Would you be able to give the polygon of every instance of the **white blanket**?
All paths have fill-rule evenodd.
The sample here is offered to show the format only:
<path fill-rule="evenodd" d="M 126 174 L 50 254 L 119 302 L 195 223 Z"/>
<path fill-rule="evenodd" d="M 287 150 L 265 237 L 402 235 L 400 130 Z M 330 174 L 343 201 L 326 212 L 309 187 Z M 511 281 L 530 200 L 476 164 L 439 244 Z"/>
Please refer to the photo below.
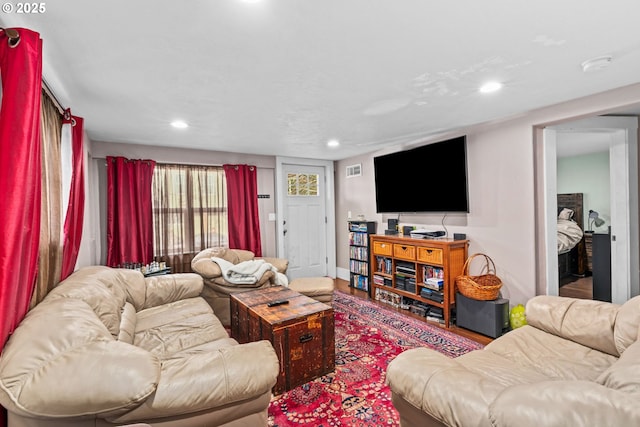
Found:
<path fill-rule="evenodd" d="M 233 284 L 253 284 L 259 281 L 267 271 L 272 271 L 277 274 L 277 269 L 271 264 L 261 259 L 244 261 L 237 264 L 234 264 L 221 258 L 216 257 L 212 257 L 211 260 L 219 265 L 223 276 L 226 281 Z"/>
<path fill-rule="evenodd" d="M 557 221 L 558 239 L 558 252 L 563 253 L 573 248 L 583 237 L 583 232 L 579 226 L 573 221 L 559 218 Z"/>

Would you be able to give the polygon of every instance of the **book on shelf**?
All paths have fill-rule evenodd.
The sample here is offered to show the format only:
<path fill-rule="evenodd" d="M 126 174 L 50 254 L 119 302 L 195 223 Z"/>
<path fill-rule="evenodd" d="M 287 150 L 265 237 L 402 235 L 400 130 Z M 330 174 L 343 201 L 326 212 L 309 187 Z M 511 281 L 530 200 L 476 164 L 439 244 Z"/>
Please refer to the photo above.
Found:
<path fill-rule="evenodd" d="M 386 291 L 380 288 L 376 288 L 374 298 L 379 301 L 396 307 L 400 307 L 402 303 L 402 297 L 395 293 Z"/>
<path fill-rule="evenodd" d="M 355 260 L 351 260 L 350 263 L 350 272 L 357 274 L 366 275 L 368 275 L 368 263 L 361 261 Z"/>
<path fill-rule="evenodd" d="M 430 316 L 437 318 L 444 318 L 444 313 L 433 310 L 434 307 L 430 307 L 428 314 Z"/>
<path fill-rule="evenodd" d="M 385 274 L 391 274 L 392 268 L 392 259 L 378 256 L 376 258 L 377 267 L 377 271 L 378 271 Z"/>
<path fill-rule="evenodd" d="M 356 259 L 362 261 L 367 261 L 368 259 L 368 248 L 359 246 L 351 246 L 350 249 L 350 258 L 352 259 Z"/>
<path fill-rule="evenodd" d="M 397 266 L 396 268 L 396 272 L 401 273 L 413 275 L 415 275 L 415 269 L 407 268 L 403 266 Z"/>
<path fill-rule="evenodd" d="M 392 287 L 392 280 L 388 278 L 381 276 L 377 275 L 373 275 L 373 281 L 376 285 L 383 286 Z"/>
<path fill-rule="evenodd" d="M 412 305 L 410 307 L 410 311 L 415 314 L 417 314 L 423 317 L 427 315 L 430 308 L 428 305 L 418 301 L 413 301 Z"/>
<path fill-rule="evenodd" d="M 411 306 L 412 300 L 409 298 L 403 296 L 401 300 L 400 307 L 402 309 L 409 310 Z"/>
<path fill-rule="evenodd" d="M 437 291 L 442 291 L 443 287 L 443 285 L 435 285 L 426 283 L 422 283 L 425 288 Z"/>
<path fill-rule="evenodd" d="M 362 223 L 354 222 L 350 222 L 349 225 L 349 230 L 355 232 L 359 232 L 364 233 L 368 232 L 368 225 L 366 222 Z"/>
<path fill-rule="evenodd" d="M 435 322 L 440 324 L 444 324 L 444 318 L 440 317 L 436 317 L 431 315 L 432 314 L 428 314 L 425 316 L 427 320 Z"/>
<path fill-rule="evenodd" d="M 365 233 L 354 232 L 350 232 L 349 235 L 349 244 L 352 245 L 363 246 L 367 246 L 368 244 L 368 235 Z"/>
<path fill-rule="evenodd" d="M 421 297 L 435 301 L 441 303 L 444 301 L 444 293 L 440 291 L 436 291 L 431 289 L 426 288 L 422 288 L 420 292 Z"/>
<path fill-rule="evenodd" d="M 444 277 L 444 269 L 440 267 L 437 267 L 426 265 L 424 266 L 423 267 L 423 277 L 428 278 L 434 278 L 443 279 Z"/>

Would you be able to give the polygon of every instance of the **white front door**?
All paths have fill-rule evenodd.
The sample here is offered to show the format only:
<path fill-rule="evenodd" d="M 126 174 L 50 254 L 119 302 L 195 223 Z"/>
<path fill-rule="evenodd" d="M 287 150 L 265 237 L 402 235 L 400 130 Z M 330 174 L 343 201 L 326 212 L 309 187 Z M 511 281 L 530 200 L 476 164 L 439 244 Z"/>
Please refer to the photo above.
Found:
<path fill-rule="evenodd" d="M 325 168 L 320 166 L 285 164 L 282 169 L 283 187 L 283 212 L 280 227 L 282 233 L 284 248 L 284 255 L 289 261 L 287 274 L 290 279 L 300 277 L 327 276 L 328 261 L 326 237 L 327 233 L 327 217 Z"/>

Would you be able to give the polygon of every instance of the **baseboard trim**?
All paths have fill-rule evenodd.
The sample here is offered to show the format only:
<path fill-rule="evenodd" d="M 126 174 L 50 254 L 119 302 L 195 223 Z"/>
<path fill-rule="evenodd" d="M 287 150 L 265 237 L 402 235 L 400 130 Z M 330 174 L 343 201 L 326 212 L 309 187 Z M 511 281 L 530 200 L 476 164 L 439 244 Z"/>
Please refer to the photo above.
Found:
<path fill-rule="evenodd" d="M 348 281 L 350 280 L 350 273 L 348 269 L 337 267 L 336 271 L 337 273 L 337 278 Z"/>

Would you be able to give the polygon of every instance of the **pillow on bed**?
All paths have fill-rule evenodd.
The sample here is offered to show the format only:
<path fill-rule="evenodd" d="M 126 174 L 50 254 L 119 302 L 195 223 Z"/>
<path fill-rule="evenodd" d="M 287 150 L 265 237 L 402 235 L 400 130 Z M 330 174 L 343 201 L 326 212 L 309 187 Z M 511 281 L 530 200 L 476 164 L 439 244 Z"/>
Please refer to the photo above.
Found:
<path fill-rule="evenodd" d="M 563 208 L 560 212 L 558 216 L 559 219 L 563 219 L 570 220 L 573 218 L 574 211 L 570 209 L 566 208 Z"/>

